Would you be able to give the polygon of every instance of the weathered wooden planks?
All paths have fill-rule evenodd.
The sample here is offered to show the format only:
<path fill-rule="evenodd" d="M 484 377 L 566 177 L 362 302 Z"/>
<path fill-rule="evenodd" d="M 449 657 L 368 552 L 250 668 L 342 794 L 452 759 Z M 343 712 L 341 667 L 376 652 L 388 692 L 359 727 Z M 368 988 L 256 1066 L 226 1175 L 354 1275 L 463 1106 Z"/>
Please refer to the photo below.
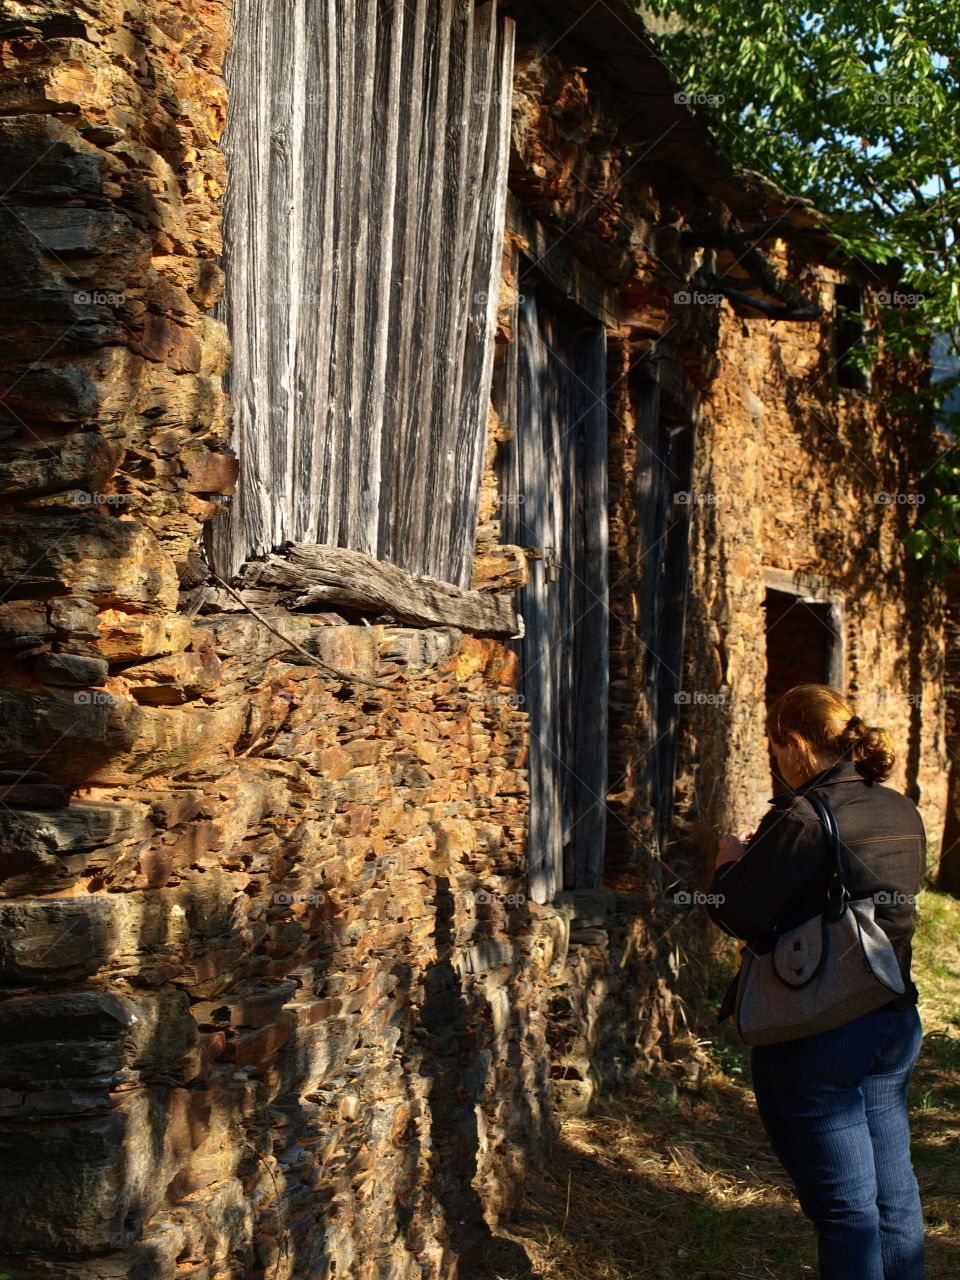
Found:
<path fill-rule="evenodd" d="M 463 246 L 464 262 L 463 277 L 469 304 L 464 317 L 466 351 L 459 367 L 455 398 L 460 410 L 451 416 L 453 454 L 461 470 L 461 484 L 455 491 L 459 513 L 452 511 L 439 528 L 442 535 L 438 558 L 457 564 L 470 565 L 476 528 L 476 510 L 472 499 L 479 489 L 483 462 L 484 430 L 476 427 L 488 414 L 494 353 L 493 334 L 498 303 L 509 154 L 513 59 L 513 25 L 496 21 L 493 5 L 478 7 L 476 20 L 482 37 L 474 43 L 483 59 L 474 80 L 471 133 L 481 140 L 483 168 L 472 166 L 473 187 L 468 193 L 468 208 L 476 216 Z"/>
<path fill-rule="evenodd" d="M 345 546 L 461 586 L 470 583 L 493 347 L 499 257 L 504 224 L 513 54 L 513 23 L 498 16 L 493 1 L 474 9 L 472 0 L 304 0 L 278 7 L 265 0 L 236 0 L 233 47 L 226 73 L 231 102 L 224 145 L 230 167 L 224 224 L 227 318 L 235 351 L 230 378 L 240 476 L 235 503 L 214 529 L 212 555 L 218 572 L 231 578 L 245 561 L 289 540 Z"/>
<path fill-rule="evenodd" d="M 590 888 L 600 884 L 606 819 L 608 656 L 605 329 L 577 308 L 551 303 L 543 292 L 529 288 L 519 309 L 515 358 L 509 357 L 498 379 L 498 398 L 515 435 L 505 448 L 503 488 L 516 499 L 507 506 L 505 534 L 512 542 L 535 549 L 528 582 L 518 595 L 526 632 L 520 644 L 524 706 L 530 717 L 528 876 L 532 900 L 546 902 L 561 888 Z"/>
<path fill-rule="evenodd" d="M 270 555 L 265 562 L 252 562 L 246 569 L 242 580 L 249 587 L 277 589 L 277 598 L 298 607 L 338 605 L 393 615 L 396 620 L 423 625 L 451 625 L 476 634 L 504 637 L 516 637 L 520 626 L 512 599 L 495 593 L 460 589 L 442 581 L 412 575 L 394 565 L 377 560 L 361 552 L 336 546 L 294 545 L 287 547 L 284 556 Z"/>
<path fill-rule="evenodd" d="M 638 556 L 638 590 L 647 668 L 647 694 L 649 741 L 644 767 L 657 836 L 662 847 L 668 836 L 673 814 L 675 768 L 680 707 L 691 692 L 683 690 L 682 662 L 689 556 L 690 514 L 698 495 L 691 492 L 694 438 L 692 421 L 695 399 L 680 370 L 679 363 L 659 351 L 664 344 L 655 344 L 631 375 L 639 452 L 634 495 L 640 518 Z"/>

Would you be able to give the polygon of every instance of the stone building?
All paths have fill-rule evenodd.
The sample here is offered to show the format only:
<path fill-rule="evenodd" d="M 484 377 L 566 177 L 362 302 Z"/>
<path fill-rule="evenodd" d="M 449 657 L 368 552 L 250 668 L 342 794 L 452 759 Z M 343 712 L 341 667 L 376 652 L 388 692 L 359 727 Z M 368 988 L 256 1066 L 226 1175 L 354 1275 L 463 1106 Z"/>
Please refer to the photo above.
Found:
<path fill-rule="evenodd" d="M 730 166 L 632 12 L 617 2 L 420 0 L 268 5 L 255 0 L 10 0 L 2 23 L 3 299 L 0 582 L 2 914 L 0 1271 L 22 1280 L 454 1277 L 468 1274 L 549 1148 L 557 1112 L 626 1081 L 683 1044 L 677 942 L 703 919 L 685 906 L 707 872 L 712 831 L 756 818 L 772 786 L 761 726 L 766 696 L 801 678 L 833 679 L 904 744 L 896 784 L 915 793 L 934 835 L 944 803 L 940 600 L 914 581 L 899 540 L 910 519 L 928 427 L 897 415 L 893 392 L 925 372 L 887 357 L 866 378 L 851 355 L 874 307 L 894 305 L 895 281 L 836 255 L 826 226 L 809 204 Z"/>

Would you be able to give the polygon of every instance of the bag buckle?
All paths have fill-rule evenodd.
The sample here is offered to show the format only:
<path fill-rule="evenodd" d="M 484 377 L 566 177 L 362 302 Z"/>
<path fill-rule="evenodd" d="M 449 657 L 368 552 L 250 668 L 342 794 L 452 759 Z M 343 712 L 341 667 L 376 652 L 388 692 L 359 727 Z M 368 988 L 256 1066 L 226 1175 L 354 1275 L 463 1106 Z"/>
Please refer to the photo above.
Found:
<path fill-rule="evenodd" d="M 846 904 L 850 899 L 850 895 L 845 885 L 837 877 L 827 888 L 827 900 L 824 914 L 829 921 L 834 922 L 841 918 L 846 908 Z"/>

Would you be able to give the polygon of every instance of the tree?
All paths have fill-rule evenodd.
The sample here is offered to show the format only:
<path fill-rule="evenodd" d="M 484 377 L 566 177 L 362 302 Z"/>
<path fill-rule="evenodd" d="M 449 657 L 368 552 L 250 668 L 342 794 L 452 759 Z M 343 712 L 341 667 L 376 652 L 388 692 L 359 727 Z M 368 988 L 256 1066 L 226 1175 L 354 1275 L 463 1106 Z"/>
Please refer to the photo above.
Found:
<path fill-rule="evenodd" d="M 638 7 L 658 37 L 665 59 L 696 102 L 704 95 L 726 151 L 737 164 L 770 176 L 785 189 L 811 199 L 831 220 L 831 229 L 847 252 L 873 263 L 899 263 L 907 305 L 878 308 L 882 320 L 862 353 L 871 359 L 882 342 L 895 354 L 929 356 L 938 373 L 925 392 L 904 396 L 900 409 L 935 413 L 944 430 L 925 471 L 926 500 L 904 542 L 930 576 L 948 579 L 948 595 L 956 615 L 960 575 L 960 420 L 957 402 L 960 362 L 960 267 L 956 260 L 960 231 L 960 5 L 957 0 L 842 0 L 820 10 L 796 0 L 652 0 Z M 948 814 L 939 872 L 939 886 L 960 897 L 960 755 L 952 751 Z M 954 743 L 957 747 L 957 693 L 948 689 Z"/>
<path fill-rule="evenodd" d="M 901 263 L 904 283 L 892 305 L 880 308 L 881 326 L 870 334 L 861 358 L 870 360 L 881 341 L 897 354 L 929 353 L 934 337 L 960 355 L 960 267 L 955 260 L 960 234 L 960 5 L 957 0 L 846 0 L 818 9 L 796 0 L 650 0 L 637 6 L 655 33 L 666 60 L 694 101 L 707 100 L 724 149 L 738 165 L 766 174 L 787 190 L 811 199 L 831 220 L 831 229 L 846 251 L 871 263 Z M 900 408 L 936 412 L 947 434 L 940 455 L 931 455 L 926 504 L 907 540 L 908 549 L 938 578 L 960 564 L 960 412 L 944 410 L 960 381 L 956 374 L 933 383 L 919 404 L 906 395 Z"/>

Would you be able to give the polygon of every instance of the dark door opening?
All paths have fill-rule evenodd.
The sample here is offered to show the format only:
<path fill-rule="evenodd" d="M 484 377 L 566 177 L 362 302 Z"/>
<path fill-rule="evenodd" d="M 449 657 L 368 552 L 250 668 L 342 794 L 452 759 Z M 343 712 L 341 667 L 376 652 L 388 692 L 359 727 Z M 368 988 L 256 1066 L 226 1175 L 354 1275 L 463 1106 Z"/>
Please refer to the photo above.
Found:
<path fill-rule="evenodd" d="M 767 669 L 765 695 L 768 708 L 778 696 L 797 684 L 806 683 L 828 684 L 835 680 L 839 639 L 835 616 L 835 606 L 828 601 L 810 600 L 788 592 L 768 588 L 765 596 Z M 774 796 L 790 789 L 778 772 L 772 752 L 770 758 Z"/>
<path fill-rule="evenodd" d="M 637 496 L 642 541 L 640 556 L 643 569 L 637 589 L 645 624 L 643 638 L 648 666 L 647 680 L 650 744 L 646 760 L 648 786 L 658 848 L 663 850 L 670 836 L 674 813 L 674 787 L 680 707 L 688 574 L 692 476 L 694 445 L 693 427 L 655 380 L 636 380 L 638 438 L 641 443 Z"/>

